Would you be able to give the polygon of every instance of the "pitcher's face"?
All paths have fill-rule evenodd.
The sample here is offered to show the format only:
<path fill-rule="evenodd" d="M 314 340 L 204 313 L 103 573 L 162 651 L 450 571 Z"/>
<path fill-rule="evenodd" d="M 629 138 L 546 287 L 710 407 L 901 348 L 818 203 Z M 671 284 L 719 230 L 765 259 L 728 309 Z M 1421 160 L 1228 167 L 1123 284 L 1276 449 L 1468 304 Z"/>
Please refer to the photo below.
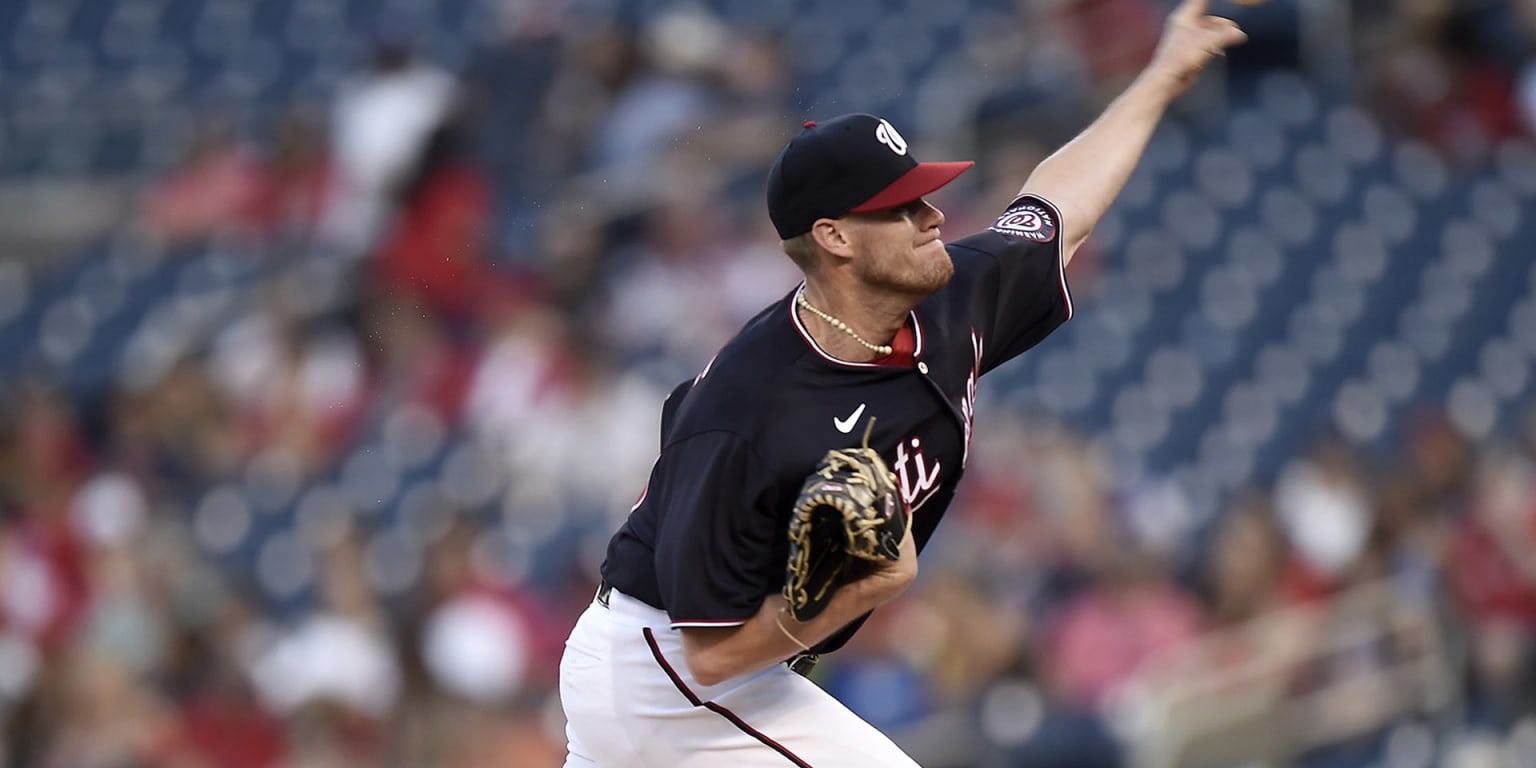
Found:
<path fill-rule="evenodd" d="M 953 277 L 954 267 L 941 238 L 940 227 L 945 219 L 944 214 L 925 200 L 920 198 L 900 206 L 866 213 L 849 214 L 844 220 L 853 224 L 851 232 L 861 256 L 856 262 L 860 277 L 866 284 L 924 298 L 946 284 Z"/>

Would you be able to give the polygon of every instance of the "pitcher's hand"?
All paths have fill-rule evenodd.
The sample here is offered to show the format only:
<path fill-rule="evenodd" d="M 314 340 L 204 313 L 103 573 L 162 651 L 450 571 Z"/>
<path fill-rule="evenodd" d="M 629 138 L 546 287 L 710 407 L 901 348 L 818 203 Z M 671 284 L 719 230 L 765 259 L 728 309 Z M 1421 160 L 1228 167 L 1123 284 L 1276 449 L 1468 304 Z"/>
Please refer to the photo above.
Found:
<path fill-rule="evenodd" d="M 1161 40 L 1147 72 L 1166 78 L 1176 93 L 1181 93 L 1191 85 L 1200 71 L 1209 61 L 1224 54 L 1226 49 L 1241 44 L 1247 40 L 1247 34 L 1232 20 L 1208 14 L 1210 0 L 1184 0 L 1168 17 Z"/>

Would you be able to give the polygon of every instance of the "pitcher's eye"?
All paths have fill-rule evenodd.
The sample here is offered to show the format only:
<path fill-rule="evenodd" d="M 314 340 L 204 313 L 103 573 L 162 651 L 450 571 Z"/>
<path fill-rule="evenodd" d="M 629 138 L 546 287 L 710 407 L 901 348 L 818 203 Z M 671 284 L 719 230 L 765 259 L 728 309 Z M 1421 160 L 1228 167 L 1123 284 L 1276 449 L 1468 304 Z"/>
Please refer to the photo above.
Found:
<path fill-rule="evenodd" d="M 864 214 L 857 214 L 871 221 L 883 221 L 894 222 L 906 219 L 915 219 L 927 206 L 924 200 L 920 198 L 908 203 L 888 208 L 881 209 Z"/>

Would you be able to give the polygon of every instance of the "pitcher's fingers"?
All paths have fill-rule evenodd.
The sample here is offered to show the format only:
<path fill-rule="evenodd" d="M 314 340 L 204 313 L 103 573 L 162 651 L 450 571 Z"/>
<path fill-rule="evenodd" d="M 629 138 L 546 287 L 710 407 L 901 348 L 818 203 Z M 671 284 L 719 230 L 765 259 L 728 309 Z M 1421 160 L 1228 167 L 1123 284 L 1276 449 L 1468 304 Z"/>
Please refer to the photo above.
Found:
<path fill-rule="evenodd" d="M 1220 38 L 1223 47 L 1229 47 L 1243 43 L 1247 40 L 1247 33 L 1234 21 L 1223 17 L 1209 16 L 1202 20 L 1205 28 L 1217 34 Z"/>
<path fill-rule="evenodd" d="M 1209 8 L 1210 0 L 1184 0 L 1172 14 L 1175 19 L 1188 22 L 1193 22 L 1205 16 Z"/>
<path fill-rule="evenodd" d="M 1225 28 L 1242 31 L 1240 25 L 1235 21 L 1225 17 L 1212 15 L 1204 17 L 1202 22 L 1206 27 L 1214 29 L 1220 29 Z"/>

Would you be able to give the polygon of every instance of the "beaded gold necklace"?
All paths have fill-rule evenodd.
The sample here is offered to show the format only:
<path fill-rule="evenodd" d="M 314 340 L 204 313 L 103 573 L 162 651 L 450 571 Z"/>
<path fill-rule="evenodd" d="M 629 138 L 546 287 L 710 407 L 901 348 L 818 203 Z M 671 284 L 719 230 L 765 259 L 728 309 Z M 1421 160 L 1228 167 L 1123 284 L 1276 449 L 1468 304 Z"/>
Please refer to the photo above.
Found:
<path fill-rule="evenodd" d="M 863 346 L 883 357 L 892 354 L 893 348 L 889 345 L 878 345 L 870 343 L 860 336 L 844 322 L 811 305 L 805 297 L 805 288 L 802 284 L 796 296 L 796 304 L 814 314 L 832 326 L 846 333 Z"/>

